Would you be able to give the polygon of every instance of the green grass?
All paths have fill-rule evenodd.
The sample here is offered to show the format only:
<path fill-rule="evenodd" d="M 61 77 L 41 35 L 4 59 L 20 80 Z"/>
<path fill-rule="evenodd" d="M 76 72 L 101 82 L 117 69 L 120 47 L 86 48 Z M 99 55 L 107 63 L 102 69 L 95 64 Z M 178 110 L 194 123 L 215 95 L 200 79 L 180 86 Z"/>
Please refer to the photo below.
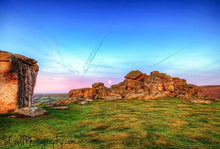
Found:
<path fill-rule="evenodd" d="M 57 110 L 50 108 L 45 108 L 49 113 L 45 116 L 32 119 L 27 119 L 9 118 L 7 115 L 0 117 L 0 148 L 65 148 L 116 148 L 202 148 L 211 148 L 215 149 L 220 148 L 220 103 L 218 102 L 210 104 L 202 104 L 188 103 L 176 98 L 163 98 L 165 99 L 151 100 L 147 101 L 139 100 L 125 100 L 98 102 L 94 102 L 84 105 L 70 104 L 68 110 Z"/>

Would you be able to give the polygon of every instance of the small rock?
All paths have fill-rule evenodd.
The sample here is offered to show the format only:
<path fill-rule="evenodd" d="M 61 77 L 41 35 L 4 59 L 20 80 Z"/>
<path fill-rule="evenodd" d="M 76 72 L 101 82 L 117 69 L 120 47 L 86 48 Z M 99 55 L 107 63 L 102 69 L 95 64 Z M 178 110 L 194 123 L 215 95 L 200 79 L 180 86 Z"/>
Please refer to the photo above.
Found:
<path fill-rule="evenodd" d="M 200 103 L 211 104 L 213 102 L 209 100 L 195 99 L 190 99 L 187 101 L 194 103 Z"/>
<path fill-rule="evenodd" d="M 94 101 L 91 99 L 85 99 L 85 101 L 90 102 Z"/>
<path fill-rule="evenodd" d="M 11 116 L 7 116 L 10 118 L 16 118 L 16 115 L 9 115 Z"/>
<path fill-rule="evenodd" d="M 79 104 L 83 105 L 84 104 L 89 103 L 86 101 L 80 101 Z"/>
<path fill-rule="evenodd" d="M 59 107 L 53 107 L 53 109 L 57 109 L 61 110 L 68 109 L 68 106 L 61 106 Z"/>
<path fill-rule="evenodd" d="M 13 112 L 17 113 L 27 116 L 31 117 L 35 117 L 43 115 L 47 113 L 47 111 L 45 109 L 37 107 L 33 107 L 29 108 L 30 107 L 25 107 L 23 108 L 17 109 Z"/>

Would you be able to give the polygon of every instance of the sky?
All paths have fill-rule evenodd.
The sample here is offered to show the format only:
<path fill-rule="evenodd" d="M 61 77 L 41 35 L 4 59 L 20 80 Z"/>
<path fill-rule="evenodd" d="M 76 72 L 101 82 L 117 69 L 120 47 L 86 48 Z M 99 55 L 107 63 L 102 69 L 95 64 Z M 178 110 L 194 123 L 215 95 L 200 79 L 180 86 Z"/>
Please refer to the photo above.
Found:
<path fill-rule="evenodd" d="M 89 87 L 96 82 L 102 82 L 108 87 L 124 80 L 124 76 L 132 70 L 139 70 L 148 74 L 152 71 L 157 70 L 172 76 L 186 79 L 187 83 L 199 85 L 220 85 L 220 0 L 0 0 L 0 49 L 8 52 L 21 54 L 36 59 L 40 68 L 38 75 L 35 89 L 35 93 L 56 92 L 67 92 L 71 89 Z"/>

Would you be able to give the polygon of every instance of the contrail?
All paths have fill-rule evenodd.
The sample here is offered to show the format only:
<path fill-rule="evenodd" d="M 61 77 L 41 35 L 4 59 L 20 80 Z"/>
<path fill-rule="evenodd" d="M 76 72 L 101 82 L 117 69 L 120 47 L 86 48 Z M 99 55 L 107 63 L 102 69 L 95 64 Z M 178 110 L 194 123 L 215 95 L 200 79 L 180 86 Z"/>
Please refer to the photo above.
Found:
<path fill-rule="evenodd" d="M 66 62 L 64 60 L 62 55 L 60 51 L 59 45 L 57 43 L 59 42 L 55 39 L 57 38 L 52 37 L 54 38 L 52 40 L 51 37 L 45 35 L 44 38 L 50 42 L 48 42 L 56 52 L 58 56 L 58 59 L 54 58 L 50 60 L 52 60 L 56 63 L 65 68 L 69 71 L 73 73 L 73 74 L 77 74 L 79 73 L 78 71 L 73 69 L 71 65 L 66 64 Z"/>
<path fill-rule="evenodd" d="M 104 40 L 108 34 L 108 32 L 107 32 L 102 39 L 99 44 L 93 55 L 90 60 L 89 63 L 90 64 L 93 60 L 98 51 L 101 47 L 103 43 Z"/>
<path fill-rule="evenodd" d="M 92 51 L 89 56 L 89 57 L 86 61 L 84 65 L 87 65 L 91 58 L 93 54 L 96 50 L 98 48 L 98 44 Z"/>
<path fill-rule="evenodd" d="M 63 66 L 71 72 L 75 74 L 79 74 L 79 72 L 78 71 L 73 69 L 72 65 L 68 64 L 66 64 L 66 63 L 63 59 L 63 57 L 60 51 L 60 50 L 58 46 L 57 50 L 59 57 L 60 60 Z"/>
<path fill-rule="evenodd" d="M 36 23 L 31 28 L 29 27 L 31 29 L 35 31 L 35 33 L 38 33 L 40 37 L 49 43 L 49 45 L 53 47 L 54 50 L 55 48 L 55 52 L 56 50 L 59 56 L 59 61 L 53 58 L 47 58 L 47 59 L 51 60 L 60 65 L 63 66 L 70 71 L 75 74 L 76 73 L 80 73 L 76 70 L 74 70 L 72 66 L 66 64 L 63 60 L 60 50 L 58 48 L 57 42 L 55 38 L 54 37 L 54 36 L 48 36 L 49 32 L 48 34 L 48 31 L 46 36 L 45 31 L 43 33 L 43 29 L 42 27 L 40 31 L 36 29 L 41 28 L 36 24 L 39 24 L 35 22 L 37 21 L 33 22 Z M 26 40 L 26 44 L 30 46 L 30 47 L 34 47 L 37 45 L 33 46 L 32 45 L 29 41 L 25 39 L 23 40 Z M 48 57 L 50 52 L 46 51 L 42 51 L 42 52 L 40 51 L 39 53 L 45 53 L 47 56 Z M 17 9 L 19 8 L 14 5 L 12 6 L 14 10 L 19 10 Z M 26 16 L 27 14 L 30 18 L 30 14 L 27 13 Z M 40 50 L 40 49 L 41 48 L 37 49 Z M 53 37 L 53 39 L 51 38 Z"/>
<path fill-rule="evenodd" d="M 163 62 L 173 56 L 179 53 L 180 52 L 184 50 L 182 49 L 179 50 L 172 54 L 159 61 L 151 66 L 149 67 L 151 68 Z"/>
<path fill-rule="evenodd" d="M 90 53 L 89 57 L 84 65 L 84 74 L 86 74 L 89 69 L 89 65 L 91 64 L 97 53 L 101 47 L 104 41 L 108 34 L 109 34 L 110 30 L 108 30 L 99 43 L 94 50 Z"/>

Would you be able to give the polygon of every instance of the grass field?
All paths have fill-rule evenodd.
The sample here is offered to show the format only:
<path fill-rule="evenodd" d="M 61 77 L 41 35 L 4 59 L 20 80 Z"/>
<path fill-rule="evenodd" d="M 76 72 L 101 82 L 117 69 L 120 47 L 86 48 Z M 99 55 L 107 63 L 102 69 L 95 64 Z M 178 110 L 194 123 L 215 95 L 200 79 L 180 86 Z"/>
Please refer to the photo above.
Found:
<path fill-rule="evenodd" d="M 138 100 L 98 101 L 83 105 L 73 104 L 68 105 L 70 109 L 64 110 L 58 110 L 44 107 L 48 112 L 48 114 L 42 117 L 34 118 L 25 118 L 21 119 L 17 118 L 9 118 L 8 115 L 1 115 L 0 120 L 0 148 L 57 148 L 95 148 L 150 148 L 184 148 L 188 149 L 193 148 L 211 148 L 216 149 L 220 148 L 220 103 L 216 102 L 211 104 L 202 104 L 188 103 L 177 98 L 163 98 L 165 99 L 151 100 L 148 101 Z"/>

